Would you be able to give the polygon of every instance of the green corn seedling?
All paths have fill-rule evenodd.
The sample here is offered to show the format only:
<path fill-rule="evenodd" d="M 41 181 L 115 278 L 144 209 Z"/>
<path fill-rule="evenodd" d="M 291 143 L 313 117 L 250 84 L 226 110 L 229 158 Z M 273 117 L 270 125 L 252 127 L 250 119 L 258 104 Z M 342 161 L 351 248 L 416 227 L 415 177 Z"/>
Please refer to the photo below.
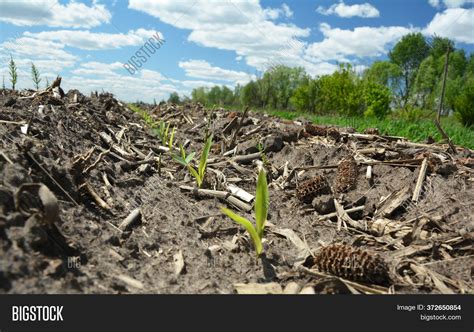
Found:
<path fill-rule="evenodd" d="M 160 121 L 158 125 L 158 126 L 153 125 L 153 131 L 159 138 L 161 140 L 162 144 L 167 145 L 169 144 L 168 136 L 170 125 L 170 123 L 166 123 L 162 121 Z"/>
<path fill-rule="evenodd" d="M 212 145 L 212 135 L 210 135 L 207 139 L 203 150 L 201 154 L 200 162 L 197 170 L 190 164 L 188 164 L 188 169 L 191 174 L 196 180 L 198 187 L 201 187 L 202 184 L 204 179 L 207 163 L 208 156 Z"/>
<path fill-rule="evenodd" d="M 265 167 L 268 169 L 269 165 L 269 163 L 265 153 L 265 150 L 263 145 L 260 141 L 256 146 L 260 153 L 262 161 Z"/>
<path fill-rule="evenodd" d="M 264 229 L 267 218 L 269 202 L 269 197 L 266 173 L 262 168 L 259 173 L 257 182 L 256 195 L 254 209 L 256 222 L 254 227 L 252 222 L 245 218 L 238 215 L 229 209 L 222 207 L 221 211 L 233 220 L 244 227 L 253 241 L 257 256 L 258 257 L 262 253 L 263 249 L 262 241 Z"/>
<path fill-rule="evenodd" d="M 166 124 L 162 121 L 160 121 L 158 125 L 159 126 L 153 126 L 153 130 L 154 134 L 158 136 L 159 137 L 161 141 L 163 141 L 164 131 L 165 133 Z"/>

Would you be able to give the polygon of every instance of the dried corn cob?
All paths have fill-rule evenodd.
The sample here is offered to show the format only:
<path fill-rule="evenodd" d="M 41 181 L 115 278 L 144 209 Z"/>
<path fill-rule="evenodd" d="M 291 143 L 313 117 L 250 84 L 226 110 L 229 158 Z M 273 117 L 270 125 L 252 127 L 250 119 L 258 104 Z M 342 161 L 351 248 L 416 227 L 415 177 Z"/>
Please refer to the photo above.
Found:
<path fill-rule="evenodd" d="M 346 192 L 352 189 L 356 186 L 358 173 L 358 168 L 357 164 L 355 160 L 352 156 L 350 156 L 343 159 L 338 166 L 337 171 L 334 188 L 337 193 L 341 193 Z"/>
<path fill-rule="evenodd" d="M 305 132 L 313 136 L 326 136 L 327 132 L 327 128 L 324 127 L 311 124 L 307 124 L 305 127 Z"/>
<path fill-rule="evenodd" d="M 387 265 L 382 258 L 378 255 L 359 248 L 354 248 L 350 246 L 341 244 L 334 244 L 323 248 L 317 253 L 313 261 L 316 268 L 322 272 L 329 273 L 347 279 L 355 281 L 383 285 L 389 284 L 390 280 Z"/>
<path fill-rule="evenodd" d="M 338 129 L 331 127 L 332 128 L 328 128 L 326 132 L 327 136 L 331 137 L 335 140 L 338 141 L 341 135 Z"/>
<path fill-rule="evenodd" d="M 328 183 L 325 177 L 321 175 L 319 175 L 312 178 L 301 183 L 296 190 L 296 195 L 299 200 L 306 203 L 310 203 L 314 197 L 318 196 L 317 195 L 330 193 L 330 188 Z"/>
<path fill-rule="evenodd" d="M 379 129 L 377 128 L 367 128 L 364 130 L 364 134 L 375 135 L 379 135 Z"/>

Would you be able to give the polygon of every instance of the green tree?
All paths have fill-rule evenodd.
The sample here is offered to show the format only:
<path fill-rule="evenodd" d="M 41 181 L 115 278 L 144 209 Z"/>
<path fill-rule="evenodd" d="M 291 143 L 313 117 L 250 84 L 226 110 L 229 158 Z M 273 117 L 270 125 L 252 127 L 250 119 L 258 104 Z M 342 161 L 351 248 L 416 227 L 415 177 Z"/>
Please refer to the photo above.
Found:
<path fill-rule="evenodd" d="M 192 99 L 192 101 L 197 103 L 198 102 L 204 105 L 206 105 L 208 104 L 207 95 L 207 89 L 203 87 L 193 88 L 191 95 Z"/>
<path fill-rule="evenodd" d="M 450 51 L 454 51 L 454 42 L 447 38 L 443 38 L 438 36 L 433 36 L 430 43 L 430 55 L 432 55 L 434 59 L 438 59 L 445 55 L 449 47 Z"/>
<path fill-rule="evenodd" d="M 465 83 L 459 94 L 456 97 L 454 101 L 454 109 L 455 113 L 463 125 L 470 127 L 474 126 L 474 76 L 468 79 Z"/>
<path fill-rule="evenodd" d="M 325 75 L 320 78 L 321 97 L 320 106 L 321 110 L 326 113 L 338 113 L 342 115 L 349 116 L 361 115 L 363 113 L 365 104 L 363 84 L 362 80 L 358 77 L 350 64 L 344 64 L 346 65 L 341 65 L 337 71 L 330 75 Z"/>
<path fill-rule="evenodd" d="M 232 90 L 226 86 L 222 86 L 221 90 L 220 103 L 223 105 L 229 106 L 234 104 L 234 94 Z"/>
<path fill-rule="evenodd" d="M 417 74 L 418 69 L 422 61 L 428 56 L 430 49 L 425 37 L 420 33 L 412 33 L 404 36 L 394 47 L 389 53 L 390 61 L 395 64 L 400 68 L 400 89 L 397 94 L 398 96 L 398 101 L 401 107 L 404 108 L 408 102 L 412 92 L 412 88 Z"/>
<path fill-rule="evenodd" d="M 233 105 L 239 106 L 240 105 L 242 89 L 243 89 L 242 85 L 238 84 L 237 84 L 234 89 L 233 94 Z"/>
<path fill-rule="evenodd" d="M 397 83 L 397 78 L 401 76 L 400 68 L 396 65 L 388 61 L 376 61 L 363 73 L 364 80 L 375 83 L 383 85 L 392 89 L 398 88 Z"/>
<path fill-rule="evenodd" d="M 417 97 L 418 102 L 417 104 L 423 109 L 434 109 L 435 94 L 437 83 L 439 80 L 439 73 L 436 68 L 436 62 L 434 57 L 431 55 L 426 58 L 421 63 L 415 80 L 414 87 L 414 91 Z"/>
<path fill-rule="evenodd" d="M 12 57 L 12 55 L 9 64 L 9 69 L 10 79 L 12 86 L 12 90 L 15 90 L 15 88 L 17 81 L 18 76 L 17 73 L 17 67 Z"/>
<path fill-rule="evenodd" d="M 215 86 L 213 87 L 212 87 L 207 96 L 209 104 L 214 105 L 220 104 L 221 98 L 221 89 L 219 86 Z"/>
<path fill-rule="evenodd" d="M 259 91 L 258 84 L 254 81 L 252 80 L 242 88 L 241 97 L 241 101 L 242 105 L 255 106 L 261 106 L 261 100 L 259 95 Z"/>
<path fill-rule="evenodd" d="M 36 90 L 39 90 L 39 85 L 41 81 L 40 75 L 39 71 L 34 64 L 33 62 L 31 65 L 31 69 L 32 79 L 35 86 Z"/>
<path fill-rule="evenodd" d="M 264 106 L 269 105 L 274 108 L 287 109 L 289 105 L 290 99 L 299 85 L 306 79 L 306 74 L 303 68 L 299 67 L 293 68 L 282 65 L 277 65 L 265 73 L 262 79 L 262 84 L 261 92 L 264 102 Z"/>
<path fill-rule="evenodd" d="M 168 99 L 168 103 L 179 104 L 181 103 L 181 100 L 179 94 L 176 92 L 172 92 L 174 93 L 171 93 Z"/>
<path fill-rule="evenodd" d="M 275 91 L 272 84 L 271 72 L 267 70 L 261 78 L 257 79 L 255 83 L 257 88 L 257 92 L 256 96 L 260 107 L 268 107 L 271 102 L 276 99 L 274 95 Z"/>
<path fill-rule="evenodd" d="M 295 91 L 293 95 L 290 99 L 290 101 L 297 111 L 316 113 L 321 92 L 321 83 L 319 79 L 315 79 L 307 78 L 298 87 Z"/>

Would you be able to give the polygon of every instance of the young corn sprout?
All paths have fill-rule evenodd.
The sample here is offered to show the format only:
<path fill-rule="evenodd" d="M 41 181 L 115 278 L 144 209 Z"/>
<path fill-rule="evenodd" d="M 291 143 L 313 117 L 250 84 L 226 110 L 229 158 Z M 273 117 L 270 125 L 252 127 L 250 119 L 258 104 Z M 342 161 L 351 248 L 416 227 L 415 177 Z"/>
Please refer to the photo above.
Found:
<path fill-rule="evenodd" d="M 158 136 L 161 141 L 163 145 L 167 145 L 171 151 L 172 149 L 174 137 L 176 129 L 177 128 L 173 127 L 170 135 L 169 131 L 171 124 L 170 122 L 164 122 L 162 121 L 158 122 L 154 121 L 153 117 L 148 113 L 144 110 L 132 104 L 128 104 L 129 108 L 140 115 L 148 126 L 152 129 L 153 133 Z"/>
<path fill-rule="evenodd" d="M 260 153 L 262 161 L 264 166 L 268 169 L 269 165 L 269 162 L 267 158 L 263 144 L 260 142 L 259 142 L 256 147 Z"/>
<path fill-rule="evenodd" d="M 201 154 L 200 162 L 197 170 L 190 164 L 187 165 L 188 169 L 191 174 L 196 180 L 198 187 L 201 187 L 202 184 L 204 179 L 207 163 L 208 156 L 212 145 L 212 135 L 210 135 L 207 139 L 203 150 Z"/>
<path fill-rule="evenodd" d="M 158 136 L 163 143 L 163 138 L 165 133 L 166 127 L 166 123 L 162 121 L 160 121 L 158 125 L 159 126 L 153 126 L 153 130 L 154 134 Z"/>
<path fill-rule="evenodd" d="M 221 211 L 236 222 L 244 227 L 253 241 L 257 256 L 258 257 L 262 253 L 263 249 L 262 241 L 265 224 L 267 218 L 269 202 L 269 196 L 266 176 L 266 172 L 262 169 L 261 169 L 258 176 L 254 209 L 256 222 L 254 227 L 252 222 L 241 216 L 226 208 L 222 207 Z"/>
<path fill-rule="evenodd" d="M 169 131 L 171 124 L 170 122 L 166 122 L 160 121 L 158 125 L 158 127 L 154 126 L 153 127 L 153 131 L 160 139 L 162 143 L 162 144 L 167 145 L 170 149 L 171 151 L 173 142 L 175 132 L 175 128 L 174 126 L 172 130 L 170 135 Z"/>

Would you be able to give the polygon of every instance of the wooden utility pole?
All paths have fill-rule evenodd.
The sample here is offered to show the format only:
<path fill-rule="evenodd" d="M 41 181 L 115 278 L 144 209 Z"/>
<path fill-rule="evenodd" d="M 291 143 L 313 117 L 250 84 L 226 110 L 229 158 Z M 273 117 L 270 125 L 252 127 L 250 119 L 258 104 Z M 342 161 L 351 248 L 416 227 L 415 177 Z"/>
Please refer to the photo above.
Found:
<path fill-rule="evenodd" d="M 446 83 L 448 71 L 449 61 L 449 57 L 451 49 L 450 45 L 448 45 L 446 55 L 445 63 L 444 68 L 444 72 L 442 84 L 442 89 L 441 93 L 439 106 L 435 122 L 436 127 L 437 127 L 441 134 L 447 141 L 450 148 L 453 154 L 456 154 L 456 150 L 452 142 L 447 134 L 443 129 L 441 126 L 440 122 L 440 118 L 443 108 L 444 97 L 445 93 Z"/>

